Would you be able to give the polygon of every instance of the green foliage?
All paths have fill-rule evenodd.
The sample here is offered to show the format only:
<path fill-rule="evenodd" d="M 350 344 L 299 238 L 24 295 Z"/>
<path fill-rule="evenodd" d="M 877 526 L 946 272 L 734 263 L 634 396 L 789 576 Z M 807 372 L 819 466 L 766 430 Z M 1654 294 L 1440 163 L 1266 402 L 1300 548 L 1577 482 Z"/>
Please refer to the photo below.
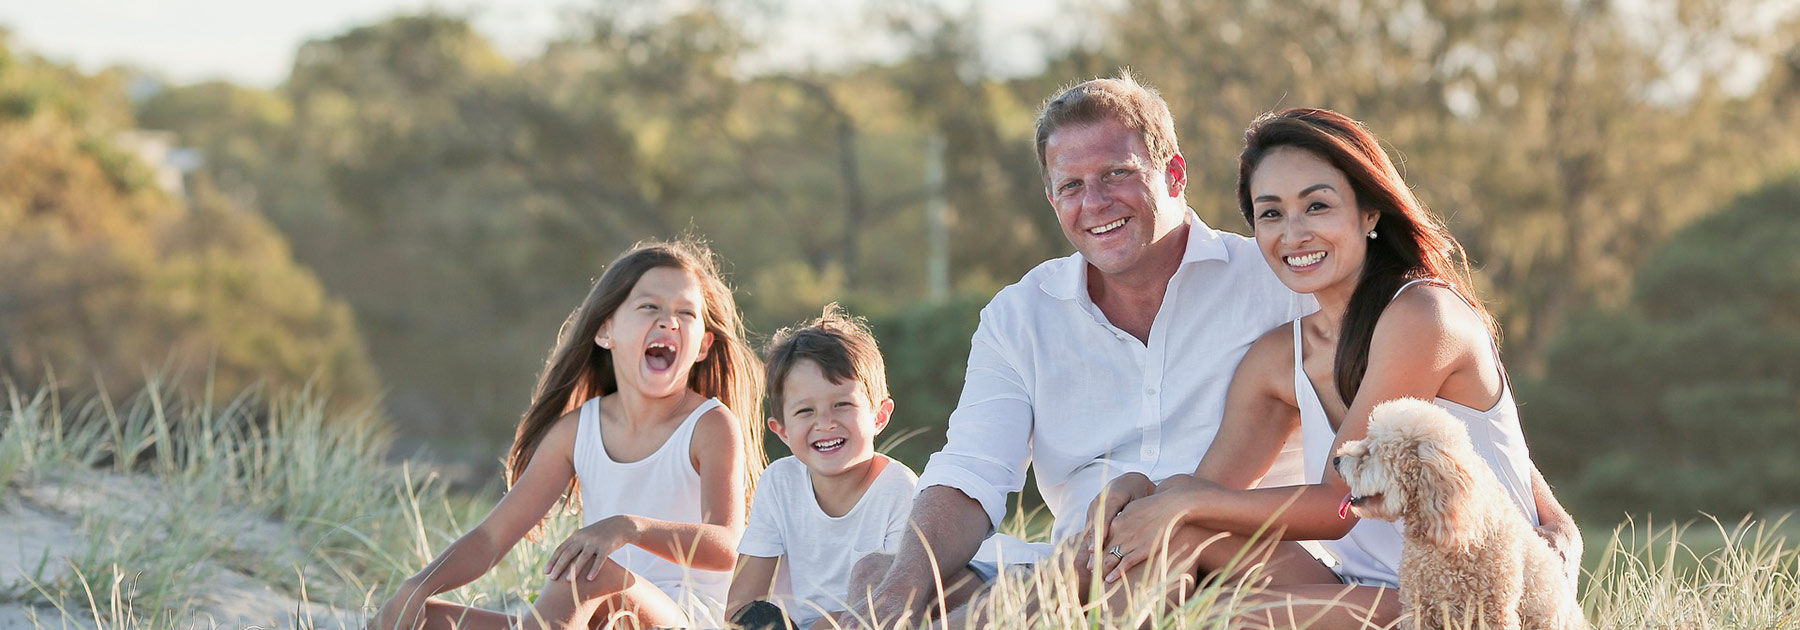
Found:
<path fill-rule="evenodd" d="M 607 260 L 636 241 L 697 231 L 727 260 L 752 330 L 766 332 L 809 316 L 828 300 L 859 304 L 871 315 L 895 313 L 923 295 L 923 135 L 934 132 L 946 138 L 946 198 L 957 227 L 950 244 L 960 287 L 985 287 L 1010 279 L 1065 246 L 1044 206 L 1028 143 L 999 122 L 1031 116 L 997 84 L 957 72 L 973 40 L 919 40 L 934 47 L 929 57 L 863 73 L 744 76 L 737 70 L 751 46 L 740 23 L 718 6 L 683 10 L 596 10 L 580 34 L 551 45 L 538 57 L 507 63 L 460 18 L 432 15 L 398 17 L 305 44 L 287 83 L 272 93 L 212 83 L 172 88 L 139 106 L 145 124 L 173 131 L 205 152 L 213 182 L 231 198 L 255 199 L 325 285 L 352 305 L 388 392 L 386 407 L 407 437 L 486 460 L 505 442 L 556 329 Z"/>
<path fill-rule="evenodd" d="M 940 138 L 952 287 L 981 293 L 1068 249 L 1045 202 L 1032 149 L 1032 110 L 1064 83 L 1130 66 L 1169 99 L 1189 165 L 1188 202 L 1215 227 L 1243 230 L 1230 196 L 1243 126 L 1259 113 L 1282 106 L 1332 106 L 1367 122 L 1401 160 L 1409 184 L 1449 222 L 1481 268 L 1480 282 L 1503 323 L 1511 366 L 1522 376 L 1538 374 L 1550 337 L 1572 328 L 1616 338 L 1579 360 L 1631 371 L 1649 358 L 1611 313 L 1631 299 L 1629 280 L 1666 239 L 1771 168 L 1800 161 L 1795 16 L 1763 2 L 1656 3 L 1646 12 L 1606 3 L 1301 0 L 1278 11 L 1239 2 L 1135 0 L 1086 8 L 1066 17 L 1092 26 L 1093 38 L 1052 46 L 1042 72 L 996 79 L 973 19 L 933 8 L 870 9 L 902 51 L 892 59 L 816 70 L 761 64 L 757 19 L 791 19 L 745 3 L 603 3 L 540 53 L 509 60 L 463 18 L 432 13 L 381 20 L 305 43 L 286 82 L 271 91 L 214 83 L 170 88 L 135 105 L 141 126 L 170 130 L 205 153 L 204 187 L 280 229 L 298 262 L 352 310 L 403 436 L 487 462 L 502 448 L 558 325 L 611 256 L 638 240 L 699 232 L 725 257 L 754 330 L 765 332 L 813 314 L 823 301 L 842 301 L 883 323 L 907 318 L 925 294 L 927 137 Z M 248 315 L 275 307 L 263 281 L 229 283 L 216 259 L 189 258 L 181 278 L 206 278 L 208 301 L 84 289 L 82 316 L 59 319 L 85 331 L 116 327 L 106 313 L 143 313 L 126 331 L 178 316 L 244 334 L 246 342 L 217 344 L 236 366 L 267 356 L 287 383 L 302 365 L 356 365 L 348 324 L 321 298 L 311 319 L 292 311 L 251 323 Z M 71 147 L 132 118 L 116 72 L 88 76 L 7 52 L 0 115 Z M 25 286 L 125 286 L 177 282 L 145 271 L 167 248 L 129 246 L 114 238 L 82 267 L 27 273 Z M 92 171 L 77 178 L 84 199 L 58 208 L 129 208 L 82 221 L 175 221 L 116 164 L 71 150 Z M 44 337 L 63 355 L 128 366 L 167 351 L 129 339 Z M 1628 404 L 1646 410 L 1730 397 L 1762 402 L 1782 396 L 1773 363 L 1739 393 L 1640 391 Z M 1751 337 L 1716 352 L 1697 327 L 1641 333 L 1699 344 L 1688 374 L 1713 373 L 1715 361 L 1766 345 Z M 902 417 L 944 418 L 955 388 L 935 382 L 898 398 Z M 936 354 L 900 362 L 921 375 L 959 374 L 964 356 L 956 343 L 930 344 Z M 1729 90 L 1716 79 L 1730 67 L 1768 67 L 1762 82 Z M 22 157 L 1 178 L 59 172 Z M 1625 480 L 1640 461 L 1623 456 L 1596 465 Z M 367 374 L 327 378 L 331 387 L 373 387 Z M 295 329 L 326 331 L 317 343 L 281 343 Z M 1534 405 L 1575 407 L 1580 398 L 1548 393 Z M 1588 453 L 1548 445 L 1540 453 L 1565 460 Z M 1652 312 L 1710 302 L 1702 297 L 1671 305 L 1643 304 Z M 88 243 L 59 232 L 34 242 Z M 1716 319 L 1705 331 L 1756 323 Z M 245 310 L 229 306 L 239 290 L 250 296 Z"/>
<path fill-rule="evenodd" d="M 218 192 L 205 173 L 190 179 L 186 198 L 161 191 L 149 166 L 113 139 L 128 128 L 111 119 L 115 108 L 130 111 L 114 79 L 84 77 L 39 61 L 15 59 L 0 70 L 0 98 L 28 98 L 38 105 L 15 111 L 24 117 L 0 119 L 0 278 L 0 376 L 22 383 L 38 383 L 52 368 L 97 377 L 124 390 L 134 389 L 149 367 L 164 366 L 180 385 L 195 393 L 208 382 L 235 390 L 260 381 L 291 388 L 314 381 L 347 402 L 372 398 L 378 386 L 347 306 L 327 295 L 315 277 L 292 258 L 282 235 L 245 204 Z"/>
<path fill-rule="evenodd" d="M 984 293 L 968 293 L 939 304 L 921 303 L 889 315 L 871 319 L 871 328 L 878 338 L 886 366 L 890 393 L 897 406 L 884 438 L 893 439 L 908 436 L 885 451 L 917 470 L 922 470 L 929 456 L 943 447 L 949 417 L 960 397 L 971 339 L 979 321 L 980 311 L 992 295 Z"/>
<path fill-rule="evenodd" d="M 977 25 L 957 14 L 917 6 L 900 15 L 874 9 L 904 52 L 894 60 L 824 71 L 759 67 L 755 18 L 780 19 L 739 3 L 602 5 L 540 54 L 509 61 L 461 18 L 436 14 L 395 17 L 306 43 L 286 84 L 270 92 L 216 84 L 174 88 L 141 104 L 137 115 L 205 150 L 213 181 L 232 199 L 254 199 L 329 289 L 350 304 L 389 391 L 388 411 L 410 436 L 481 436 L 477 444 L 444 445 L 488 457 L 504 443 L 555 330 L 606 260 L 637 240 L 698 231 L 730 262 L 752 328 L 766 332 L 810 315 L 825 301 L 843 301 L 880 320 L 899 313 L 925 296 L 927 136 L 941 137 L 953 287 L 999 287 L 1067 247 L 1045 202 L 1033 154 L 1032 110 L 1063 83 L 1130 65 L 1169 98 L 1189 164 L 1188 202 L 1215 227 L 1243 230 L 1229 196 L 1242 129 L 1257 113 L 1289 105 L 1328 105 L 1367 121 L 1404 161 L 1408 182 L 1451 223 L 1483 270 L 1482 282 L 1503 321 L 1515 370 L 1533 374 L 1547 341 L 1569 312 L 1626 301 L 1627 278 L 1660 242 L 1762 171 L 1753 164 L 1796 161 L 1793 64 L 1779 63 L 1752 92 L 1724 90 L 1708 78 L 1679 98 L 1655 96 L 1722 61 L 1699 57 L 1678 65 L 1648 41 L 1712 41 L 1747 58 L 1786 59 L 1795 22 L 1735 19 L 1738 3 L 1700 3 L 1652 20 L 1608 4 L 1534 0 L 1510 3 L 1304 1 L 1280 11 L 1222 0 L 1178 3 L 1145 0 L 1083 9 L 1097 41 L 1053 48 L 1043 72 L 1002 80 L 987 74 Z M 940 355 L 938 371 L 955 371 L 963 356 Z"/>
<path fill-rule="evenodd" d="M 1587 313 L 1573 319 L 1550 347 L 1545 376 L 1527 386 L 1525 414 L 1538 458 L 1549 476 L 1571 480 L 1561 488 L 1586 513 L 1605 516 L 1648 510 L 1681 518 L 1697 510 L 1719 515 L 1800 504 L 1800 466 L 1792 456 L 1800 445 L 1800 337 L 1800 256 L 1792 246 L 1800 234 L 1791 212 L 1800 205 L 1800 177 L 1775 180 L 1682 231 L 1647 261 L 1634 283 L 1632 304 L 1620 310 Z"/>

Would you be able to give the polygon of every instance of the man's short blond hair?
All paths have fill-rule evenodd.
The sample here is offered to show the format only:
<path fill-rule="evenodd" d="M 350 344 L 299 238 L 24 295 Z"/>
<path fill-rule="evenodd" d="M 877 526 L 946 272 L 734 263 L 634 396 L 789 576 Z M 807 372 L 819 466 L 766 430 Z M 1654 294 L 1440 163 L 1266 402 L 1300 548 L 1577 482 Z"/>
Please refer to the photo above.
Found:
<path fill-rule="evenodd" d="M 1043 104 L 1036 121 L 1035 150 L 1041 173 L 1047 187 L 1050 183 L 1045 151 L 1048 139 L 1055 131 L 1065 126 L 1090 124 L 1110 119 L 1118 121 L 1141 134 L 1154 167 L 1163 168 L 1179 151 L 1175 129 L 1168 105 L 1155 89 L 1142 84 L 1128 71 L 1122 70 L 1117 77 L 1094 79 L 1067 88 Z"/>

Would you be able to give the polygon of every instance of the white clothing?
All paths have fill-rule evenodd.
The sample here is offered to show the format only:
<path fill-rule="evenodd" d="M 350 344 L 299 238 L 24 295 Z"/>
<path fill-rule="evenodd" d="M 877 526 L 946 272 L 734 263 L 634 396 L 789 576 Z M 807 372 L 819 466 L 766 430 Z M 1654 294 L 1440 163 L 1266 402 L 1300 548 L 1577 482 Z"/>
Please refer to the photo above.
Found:
<path fill-rule="evenodd" d="M 701 482 L 690 456 L 694 427 L 701 416 L 722 404 L 711 398 L 694 409 L 654 453 L 634 462 L 617 462 L 606 452 L 601 431 L 598 397 L 585 402 L 580 410 L 574 458 L 582 505 L 582 522 L 584 527 L 621 513 L 674 522 L 701 523 Z M 627 545 L 609 555 L 610 559 L 664 591 L 688 614 L 691 622 L 703 627 L 723 627 L 723 604 L 732 575 L 731 571 L 708 571 L 683 566 L 632 545 Z"/>
<path fill-rule="evenodd" d="M 1501 399 L 1489 410 L 1481 412 L 1438 397 L 1434 402 L 1466 425 L 1475 449 L 1494 471 L 1509 495 L 1521 509 L 1534 527 L 1539 523 L 1531 485 L 1532 469 L 1509 384 L 1504 379 Z M 1373 519 L 1360 519 L 1342 539 L 1318 541 L 1338 563 L 1333 570 L 1348 583 L 1398 588 L 1404 521 L 1389 522 Z M 1300 320 L 1292 321 L 1294 340 L 1294 380 L 1304 446 L 1307 484 L 1319 484 L 1331 457 L 1336 434 L 1325 413 L 1321 400 L 1303 368 L 1303 346 Z M 1414 280 L 1402 286 L 1394 297 L 1414 285 L 1429 280 Z"/>
<path fill-rule="evenodd" d="M 738 550 L 740 554 L 765 558 L 785 557 L 776 579 L 774 601 L 802 629 L 826 614 L 845 610 L 853 565 L 871 552 L 894 553 L 908 528 L 908 518 L 917 477 L 907 466 L 892 458 L 852 508 L 841 517 L 830 517 L 818 504 L 810 471 L 800 460 L 791 456 L 772 462 L 762 475 Z"/>
<path fill-rule="evenodd" d="M 1111 324 L 1087 294 L 1088 264 L 1080 253 L 1040 264 L 1017 283 L 1002 289 L 983 310 L 974 335 L 959 405 L 950 417 L 946 447 L 930 459 L 918 485 L 954 487 L 980 503 L 996 529 L 1005 516 L 1007 494 L 1023 488 L 1027 464 L 1035 464 L 1038 486 L 1055 521 L 1052 537 L 1059 541 L 1082 531 L 1087 507 L 1109 481 L 1126 472 L 1142 472 L 1154 481 L 1192 472 L 1218 432 L 1231 376 L 1252 342 L 1268 329 L 1317 308 L 1311 299 L 1297 296 L 1280 283 L 1250 238 L 1209 228 L 1189 211 L 1187 246 L 1145 343 Z M 1262 485 L 1291 485 L 1302 481 L 1298 440 L 1292 441 Z"/>

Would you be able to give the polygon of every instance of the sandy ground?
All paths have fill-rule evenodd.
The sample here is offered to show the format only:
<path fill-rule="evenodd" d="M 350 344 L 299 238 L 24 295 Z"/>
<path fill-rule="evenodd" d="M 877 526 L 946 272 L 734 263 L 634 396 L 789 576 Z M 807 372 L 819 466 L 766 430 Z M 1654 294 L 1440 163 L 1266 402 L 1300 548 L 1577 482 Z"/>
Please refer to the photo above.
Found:
<path fill-rule="evenodd" d="M 0 630 L 93 628 L 97 625 L 85 593 L 58 593 L 70 606 L 68 614 L 44 603 L 30 583 L 55 584 L 71 572 L 69 559 L 87 552 L 88 543 L 81 529 L 84 518 L 103 512 L 127 518 L 150 518 L 156 509 L 182 510 L 153 479 L 95 472 L 75 474 L 62 479 L 33 481 L 17 487 L 0 488 Z M 245 573 L 210 560 L 192 568 L 207 591 L 196 603 L 195 611 L 178 619 L 157 621 L 155 627 L 208 628 L 240 630 L 258 628 L 357 628 L 361 615 L 315 604 L 304 604 Z M 286 540 L 280 525 L 255 516 L 212 517 L 202 530 L 219 533 L 218 545 L 246 551 Z M 99 610 L 110 610 L 106 591 L 93 594 Z"/>

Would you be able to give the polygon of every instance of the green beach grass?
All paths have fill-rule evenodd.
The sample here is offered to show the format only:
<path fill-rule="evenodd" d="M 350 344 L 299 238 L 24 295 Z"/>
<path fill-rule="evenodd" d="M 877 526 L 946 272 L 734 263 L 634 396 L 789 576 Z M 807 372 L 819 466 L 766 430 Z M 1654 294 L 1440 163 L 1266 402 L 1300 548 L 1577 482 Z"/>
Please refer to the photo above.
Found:
<path fill-rule="evenodd" d="M 14 567 L 0 566 L 0 628 L 238 628 L 251 625 L 309 628 L 360 627 L 393 587 L 475 523 L 497 501 L 497 488 L 472 496 L 456 496 L 419 464 L 386 462 L 389 439 L 370 414 L 333 414 L 318 393 L 243 394 L 222 402 L 182 400 L 153 386 L 116 408 L 98 397 L 66 400 L 52 390 L 25 392 L 8 387 L 0 411 L 0 534 Z M 1716 521 L 1695 518 L 1678 527 L 1657 522 L 1630 523 L 1611 529 L 1589 522 L 1582 596 L 1584 608 L 1596 628 L 1800 629 L 1800 553 L 1792 544 L 1800 530 L 1790 519 Z M 1205 587 L 1176 610 L 1149 604 L 1121 616 L 1082 606 L 1070 580 L 1048 576 L 1005 582 L 988 601 L 997 627 L 1225 629 L 1231 614 L 1245 606 L 1229 588 Z M 490 574 L 444 598 L 522 613 L 540 587 L 549 550 L 578 524 L 574 513 L 561 513 L 550 521 L 542 542 L 523 541 Z M 1024 608 L 1026 592 L 1047 602 L 1034 610 Z"/>

